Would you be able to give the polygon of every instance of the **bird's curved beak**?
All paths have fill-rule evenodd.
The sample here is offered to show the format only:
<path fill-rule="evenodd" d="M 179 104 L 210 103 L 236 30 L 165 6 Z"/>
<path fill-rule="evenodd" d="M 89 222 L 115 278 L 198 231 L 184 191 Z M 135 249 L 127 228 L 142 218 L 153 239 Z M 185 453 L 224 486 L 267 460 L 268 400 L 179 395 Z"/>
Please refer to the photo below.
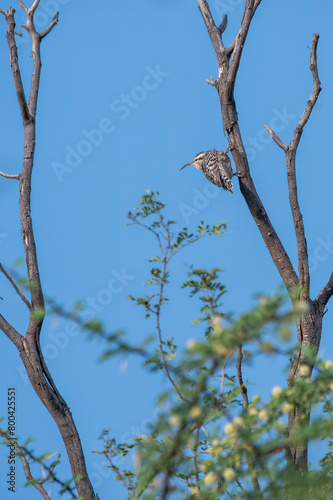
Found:
<path fill-rule="evenodd" d="M 192 165 L 192 163 L 189 163 L 187 164 L 182 167 L 181 167 L 180 171 L 181 170 L 190 165 Z"/>

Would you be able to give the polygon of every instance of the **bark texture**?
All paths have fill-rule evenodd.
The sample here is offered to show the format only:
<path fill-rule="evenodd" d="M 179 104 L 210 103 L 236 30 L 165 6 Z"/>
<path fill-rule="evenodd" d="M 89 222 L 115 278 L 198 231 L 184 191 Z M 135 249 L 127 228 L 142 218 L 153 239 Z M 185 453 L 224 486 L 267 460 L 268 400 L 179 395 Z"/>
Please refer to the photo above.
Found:
<path fill-rule="evenodd" d="M 309 298 L 310 281 L 307 246 L 303 219 L 298 199 L 296 173 L 296 154 L 303 130 L 311 114 L 321 90 L 317 66 L 317 46 L 319 38 L 318 34 L 313 35 L 310 59 L 310 68 L 313 79 L 313 88 L 311 96 L 299 121 L 289 145 L 285 145 L 273 130 L 266 128 L 279 147 L 285 152 L 290 206 L 293 219 L 298 252 L 298 273 L 296 272 L 286 251 L 273 226 L 254 185 L 238 122 L 234 91 L 237 74 L 243 49 L 252 20 L 261 0 L 246 0 L 243 17 L 239 31 L 232 43 L 226 48 L 223 43 L 222 34 L 226 27 L 225 17 L 219 29 L 215 23 L 206 0 L 197 0 L 199 8 L 217 57 L 219 75 L 217 80 L 212 78 L 207 82 L 217 88 L 223 120 L 223 129 L 228 135 L 230 142 L 230 148 L 236 168 L 240 190 L 276 267 L 294 304 L 301 301 L 307 305 L 307 311 L 297 325 L 297 337 L 298 349 L 292 361 L 288 381 L 289 386 L 294 385 L 294 380 L 300 377 L 299 368 L 303 363 L 308 364 L 312 371 L 313 363 L 306 356 L 304 347 L 311 346 L 318 353 L 322 332 L 322 321 L 326 305 L 333 293 L 333 274 L 315 300 Z M 308 467 L 307 444 L 299 446 L 295 443 L 286 448 L 286 457 L 294 472 L 304 474 Z M 301 412 L 296 404 L 295 408 L 289 415 L 289 429 Z M 292 430 L 289 436 L 292 440 Z M 295 289 L 299 291 L 295 296 Z M 304 417 L 309 419 L 309 414 Z"/>
<path fill-rule="evenodd" d="M 27 23 L 23 26 L 31 36 L 33 65 L 29 101 L 27 102 L 20 71 L 15 36 L 15 11 L 12 6 L 8 11 L 0 10 L 5 17 L 7 24 L 7 38 L 12 72 L 18 101 L 20 108 L 24 130 L 24 144 L 22 169 L 20 175 L 10 176 L 0 173 L 5 177 L 19 180 L 20 196 L 19 200 L 22 241 L 24 246 L 26 264 L 30 287 L 31 303 L 23 295 L 10 277 L 1 266 L 1 270 L 9 280 L 30 311 L 30 320 L 24 336 L 19 333 L 0 314 L 0 328 L 15 345 L 18 350 L 30 381 L 36 393 L 54 420 L 58 427 L 66 448 L 78 495 L 86 500 L 96 499 L 87 471 L 79 435 L 71 413 L 66 403 L 60 394 L 47 368 L 40 346 L 40 337 L 45 311 L 45 305 L 40 276 L 31 215 L 31 182 L 34 159 L 36 131 L 36 116 L 41 70 L 41 60 L 40 47 L 42 39 L 51 31 L 58 21 L 58 14 L 55 15 L 49 27 L 41 33 L 37 32 L 34 25 L 34 13 L 40 2 L 35 0 L 31 7 L 27 8 L 23 2 L 18 0 L 27 17 Z"/>

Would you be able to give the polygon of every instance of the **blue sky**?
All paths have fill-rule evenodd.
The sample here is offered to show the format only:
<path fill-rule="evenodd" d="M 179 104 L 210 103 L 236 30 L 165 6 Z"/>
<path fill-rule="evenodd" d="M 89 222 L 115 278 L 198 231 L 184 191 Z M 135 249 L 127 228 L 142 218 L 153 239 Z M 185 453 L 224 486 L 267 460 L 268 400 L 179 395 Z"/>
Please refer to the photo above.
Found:
<path fill-rule="evenodd" d="M 227 222 L 229 234 L 220 239 L 207 239 L 184 251 L 172 265 L 173 284 L 169 288 L 170 303 L 163 318 L 164 337 L 175 335 L 177 343 L 183 346 L 188 338 L 202 336 L 201 328 L 190 325 L 198 306 L 178 287 L 186 277 L 186 265 L 225 268 L 223 279 L 228 291 L 223 299 L 225 311 L 240 313 L 252 306 L 256 292 L 272 293 L 281 281 L 237 187 L 233 196 L 226 192 L 210 190 L 206 178 L 192 167 L 179 173 L 179 168 L 202 150 L 227 148 L 216 91 L 204 80 L 217 74 L 216 59 L 195 0 L 147 0 L 143 2 L 96 2 L 93 7 L 87 0 L 42 0 L 36 22 L 41 30 L 51 21 L 54 9 L 60 10 L 60 23 L 42 43 L 43 68 L 38 113 L 37 144 L 33 182 L 33 218 L 44 292 L 68 308 L 81 299 L 86 310 L 94 306 L 109 330 L 123 329 L 134 343 L 155 331 L 153 323 L 145 322 L 143 312 L 124 299 L 129 294 L 141 296 L 149 268 L 146 260 L 156 253 L 153 239 L 138 228 L 126 227 L 126 216 L 146 189 L 159 190 L 171 218 L 192 229 L 204 219 L 207 223 Z M 312 297 L 325 285 L 333 266 L 333 234 L 331 216 L 331 126 L 333 82 L 332 57 L 333 34 L 331 28 L 333 5 L 329 0 L 302 0 L 274 2 L 263 0 L 251 27 L 241 63 L 235 92 L 240 125 L 257 189 L 295 265 L 296 248 L 289 206 L 284 158 L 281 150 L 270 140 L 262 124 L 275 124 L 283 141 L 288 142 L 313 88 L 308 58 L 313 32 L 319 32 L 318 60 L 323 92 L 303 135 L 297 158 L 300 201 L 304 216 L 312 274 Z M 158 374 L 147 374 L 137 359 L 129 358 L 126 371 L 120 369 L 119 359 L 100 366 L 97 361 L 103 345 L 89 342 L 65 321 L 47 320 L 41 341 L 50 371 L 72 411 L 79 430 L 94 485 L 101 498 L 127 498 L 106 467 L 103 459 L 90 451 L 98 446 L 97 438 L 103 428 L 110 428 L 119 439 L 128 439 L 147 432 L 147 425 L 156 418 L 155 395 L 167 384 Z M 4 336 L 0 336 L 2 359 L 0 389 L 0 414 L 5 415 L 7 386 L 16 386 L 18 401 L 18 434 L 23 440 L 33 435 L 36 454 L 48 451 L 61 452 L 63 462 L 58 471 L 65 479 L 70 475 L 59 432 L 27 382 L 16 350 Z M 9 65 L 5 21 L 0 18 L 0 55 L 2 114 L 0 125 L 2 171 L 19 173 L 22 151 L 22 127 Z M 23 256 L 18 215 L 18 183 L 0 178 L 0 262 L 8 266 Z M 246 376 L 251 378 L 250 396 L 258 392 L 268 395 L 273 385 L 285 385 L 284 360 L 268 360 L 250 368 Z M 1 275 L 1 312 L 23 333 L 27 323 L 26 311 Z M 224 12 L 230 16 L 225 42 L 230 42 L 237 32 L 245 0 L 210 1 L 212 12 L 218 22 Z M 25 34 L 19 45 L 24 83 L 28 86 L 31 67 L 30 46 Z M 331 309 L 325 317 L 322 350 L 326 358 L 333 358 L 332 345 L 329 335 L 333 325 Z M 39 499 L 37 490 L 18 487 L 18 498 Z M 0 470 L 6 470 L 6 450 L 0 447 Z M 18 25 L 24 22 L 22 11 L 15 0 Z M 1 480 L 0 497 L 10 498 Z M 18 467 L 18 485 L 24 482 L 23 471 Z M 112 298 L 104 293 L 112 279 Z M 1 8 L 7 9 L 11 3 L 1 0 Z"/>

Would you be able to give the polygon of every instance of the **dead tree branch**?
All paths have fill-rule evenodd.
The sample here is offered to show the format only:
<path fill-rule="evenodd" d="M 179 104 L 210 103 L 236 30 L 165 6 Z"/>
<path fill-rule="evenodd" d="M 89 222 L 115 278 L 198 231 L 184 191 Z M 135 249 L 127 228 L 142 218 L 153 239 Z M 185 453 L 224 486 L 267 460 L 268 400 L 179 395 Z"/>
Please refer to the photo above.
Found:
<path fill-rule="evenodd" d="M 3 178 L 14 179 L 19 180 L 19 175 L 15 175 L 7 174 L 3 172 L 0 171 L 0 176 L 5 177 Z"/>
<path fill-rule="evenodd" d="M 299 347 L 290 368 L 288 383 L 290 387 L 299 376 L 299 368 L 302 363 L 313 364 L 307 358 L 306 346 L 311 346 L 318 352 L 322 333 L 322 321 L 325 307 L 333 292 L 333 274 L 314 302 L 309 297 L 309 286 L 310 282 L 307 249 L 303 220 L 298 201 L 297 190 L 295 157 L 302 133 L 314 107 L 321 89 L 318 75 L 317 60 L 317 47 L 319 35 L 314 34 L 311 49 L 310 64 L 313 80 L 313 88 L 312 93 L 293 135 L 290 145 L 284 144 L 274 131 L 267 127 L 266 128 L 277 145 L 286 153 L 289 197 L 298 249 L 298 276 L 271 222 L 256 190 L 251 174 L 246 151 L 242 140 L 234 96 L 236 78 L 244 45 L 252 19 L 261 0 L 246 0 L 243 16 L 238 34 L 229 47 L 225 48 L 222 39 L 211 14 L 206 0 L 197 0 L 200 10 L 217 57 L 219 74 L 218 79 L 209 81 L 218 91 L 223 121 L 223 130 L 229 135 L 230 147 L 237 172 L 241 192 L 290 296 L 293 301 L 300 299 L 307 304 L 308 311 L 297 323 L 297 340 Z M 289 451 L 297 472 L 303 474 L 308 470 L 307 443 L 294 444 Z M 289 429 L 292 429 L 293 423 L 301 410 L 296 407 L 289 415 Z M 296 297 L 293 290 L 301 285 L 305 289 L 300 297 Z"/>
<path fill-rule="evenodd" d="M 41 73 L 41 54 L 40 47 L 42 39 L 51 31 L 58 21 L 58 15 L 56 15 L 48 28 L 41 33 L 37 32 L 34 23 L 34 14 L 41 0 L 35 0 L 30 8 L 26 7 L 22 0 L 18 0 L 27 17 L 24 27 L 30 35 L 32 47 L 32 72 L 29 99 L 28 105 L 22 81 L 15 38 L 15 9 L 11 6 L 8 11 L 0 10 L 5 16 L 7 24 L 7 38 L 10 56 L 10 62 L 18 101 L 22 117 L 24 132 L 24 145 L 22 170 L 18 177 L 20 193 L 19 197 L 21 230 L 31 297 L 30 312 L 30 320 L 24 338 L 0 315 L 0 327 L 18 349 L 30 381 L 36 393 L 51 415 L 58 427 L 65 445 L 78 494 L 85 500 L 92 500 L 95 496 L 87 471 L 80 438 L 70 411 L 66 403 L 59 392 L 46 365 L 40 346 L 40 335 L 45 314 L 45 305 L 40 276 L 31 215 L 31 182 L 34 159 L 36 132 L 36 115 Z"/>
<path fill-rule="evenodd" d="M 273 226 L 257 192 L 251 175 L 246 153 L 239 128 L 235 101 L 233 93 L 238 69 L 244 45 L 251 22 L 260 1 L 247 0 L 240 29 L 235 39 L 229 47 L 225 48 L 222 42 L 220 32 L 216 26 L 206 0 L 198 0 L 199 9 L 206 25 L 209 35 L 217 57 L 219 69 L 219 76 L 215 84 L 220 99 L 223 121 L 223 127 L 229 136 L 233 158 L 235 163 L 241 191 L 256 224 L 290 295 L 293 289 L 298 286 L 298 277 L 292 265 L 288 255 Z"/>
<path fill-rule="evenodd" d="M 313 35 L 310 59 L 310 69 L 312 73 L 313 81 L 313 88 L 312 93 L 304 111 L 294 131 L 293 137 L 289 147 L 284 144 L 274 131 L 265 126 L 268 131 L 274 140 L 284 151 L 286 155 L 289 201 L 293 219 L 298 251 L 298 261 L 299 285 L 305 288 L 304 298 L 308 300 L 309 296 L 310 279 L 309 272 L 308 256 L 303 219 L 299 204 L 297 191 L 296 168 L 296 155 L 298 146 L 305 126 L 317 101 L 319 94 L 321 90 L 317 64 L 317 46 L 319 38 L 318 34 Z"/>
<path fill-rule="evenodd" d="M 327 283 L 323 288 L 318 295 L 316 299 L 316 302 L 321 306 L 323 310 L 331 297 L 332 297 L 333 293 L 333 271 Z"/>
<path fill-rule="evenodd" d="M 7 272 L 4 268 L 0 262 L 0 270 L 4 275 L 13 287 L 19 296 L 26 305 L 28 308 L 30 312 L 32 308 L 31 305 L 27 299 L 18 287 L 12 278 Z"/>

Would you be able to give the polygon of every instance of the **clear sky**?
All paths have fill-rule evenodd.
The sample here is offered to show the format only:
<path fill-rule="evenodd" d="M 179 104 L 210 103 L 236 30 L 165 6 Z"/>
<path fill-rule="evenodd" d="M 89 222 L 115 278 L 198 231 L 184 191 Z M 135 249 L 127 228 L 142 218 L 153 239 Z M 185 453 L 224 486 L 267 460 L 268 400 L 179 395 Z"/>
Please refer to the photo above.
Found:
<path fill-rule="evenodd" d="M 44 292 L 68 308 L 81 299 L 86 309 L 93 307 L 110 332 L 122 328 L 135 343 L 154 331 L 153 323 L 145 322 L 143 312 L 125 299 L 127 295 L 142 296 L 149 267 L 146 260 L 157 253 L 152 239 L 140 229 L 126 226 L 126 213 L 134 207 L 146 188 L 160 191 L 171 218 L 192 229 L 204 219 L 207 223 L 227 222 L 229 233 L 220 239 L 203 240 L 181 254 L 172 267 L 173 284 L 168 290 L 171 301 L 163 318 L 164 337 L 176 336 L 176 343 L 183 346 L 188 338 L 202 336 L 201 326 L 191 326 L 198 305 L 179 286 L 186 277 L 185 263 L 207 268 L 222 267 L 228 294 L 224 295 L 224 309 L 239 314 L 252 306 L 256 292 L 272 293 L 281 281 L 236 185 L 234 196 L 222 190 L 207 197 L 208 180 L 194 168 L 178 171 L 201 150 L 227 148 L 216 91 L 204 81 L 217 73 L 216 59 L 195 0 L 152 0 L 121 2 L 74 0 L 42 0 L 35 23 L 42 30 L 51 20 L 55 9 L 60 11 L 60 23 L 42 43 L 43 68 L 38 113 L 37 146 L 33 176 L 32 212 Z M 297 157 L 300 202 L 304 216 L 312 274 L 312 298 L 327 281 L 333 265 L 331 125 L 333 95 L 332 32 L 333 3 L 329 0 L 281 0 L 277 2 L 263 0 L 252 24 L 242 59 L 236 87 L 236 98 L 240 124 L 257 189 L 295 265 L 296 247 L 288 199 L 284 155 L 263 130 L 263 124 L 274 125 L 284 141 L 288 142 L 313 88 L 309 64 L 312 33 L 319 32 L 318 61 L 323 90 L 301 142 Z M 156 415 L 154 397 L 166 384 L 159 374 L 146 373 L 137 359 L 129 358 L 126 371 L 118 358 L 100 366 L 97 361 L 103 345 L 86 341 L 86 335 L 71 332 L 67 321 L 46 320 L 41 341 L 49 369 L 70 407 L 78 427 L 94 486 L 101 498 L 122 500 L 127 497 L 100 457 L 91 453 L 103 428 L 110 428 L 118 439 L 129 439 L 145 432 Z M 1 344 L 0 416 L 5 415 L 7 386 L 16 386 L 18 398 L 18 434 L 23 441 L 32 435 L 36 453 L 61 452 L 63 461 L 57 472 L 66 480 L 70 474 L 59 431 L 27 382 L 16 350 L 2 334 Z M 0 18 L 1 169 L 11 174 L 20 172 L 22 152 L 22 127 L 9 64 L 5 20 Z M 23 256 L 18 215 L 18 182 L 0 178 L 0 262 L 8 266 Z M 284 360 L 268 360 L 247 369 L 252 381 L 249 394 L 269 394 L 273 385 L 285 385 Z M 1 312 L 22 334 L 27 324 L 26 311 L 4 279 L 0 275 Z M 237 31 L 246 0 L 210 1 L 211 9 L 217 23 L 225 12 L 230 18 L 224 41 L 231 42 Z M 328 359 L 333 357 L 332 338 L 333 315 L 330 307 L 325 319 L 322 351 Z M 31 68 L 31 47 L 25 35 L 18 45 L 26 87 Z M 0 447 L 0 498 L 11 498 L 3 483 L 6 460 L 6 447 Z M 30 500 L 41 498 L 36 490 L 19 487 L 16 498 Z M 25 19 L 16 0 L 18 26 Z M 103 292 L 113 278 L 112 298 Z M 19 466 L 18 485 L 24 482 L 23 472 Z M 11 2 L 1 0 L 0 7 L 7 10 Z"/>

